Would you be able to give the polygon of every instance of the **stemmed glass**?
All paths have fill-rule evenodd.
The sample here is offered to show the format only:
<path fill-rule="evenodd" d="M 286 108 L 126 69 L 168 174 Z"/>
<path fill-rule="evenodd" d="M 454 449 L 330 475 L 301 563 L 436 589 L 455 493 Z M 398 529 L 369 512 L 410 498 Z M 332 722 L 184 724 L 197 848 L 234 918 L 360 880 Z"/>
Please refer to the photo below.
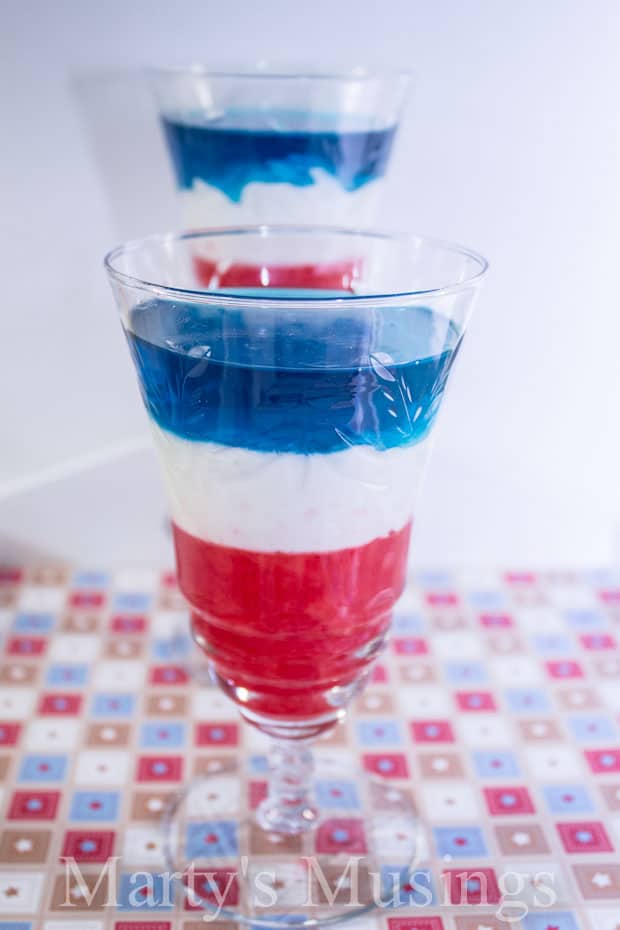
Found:
<path fill-rule="evenodd" d="M 244 72 L 220 72 L 196 67 L 151 70 L 150 78 L 176 183 L 182 223 L 186 229 L 257 224 L 330 224 L 366 228 L 375 224 L 402 111 L 411 85 L 411 77 L 407 72 L 373 73 L 360 69 L 339 73 L 300 73 L 263 67 Z M 215 252 L 215 240 L 193 242 L 196 277 L 206 286 L 261 286 L 260 276 L 263 266 L 254 261 L 251 244 L 244 237 L 226 245 L 226 263 Z M 356 275 L 355 256 L 348 256 L 348 265 L 339 265 L 327 250 L 319 264 L 316 241 L 308 250 L 300 240 L 294 262 L 292 254 L 282 266 L 270 265 L 270 286 L 340 287 Z"/>
<path fill-rule="evenodd" d="M 148 237 L 113 250 L 106 263 L 168 488 L 180 587 L 190 606 L 193 637 L 207 656 L 213 678 L 249 724 L 272 737 L 268 793 L 251 816 L 239 810 L 231 827 L 235 841 L 219 854 L 229 866 L 242 857 L 247 831 L 263 830 L 288 858 L 319 853 L 318 838 L 332 829 L 329 851 L 364 855 L 367 872 L 380 868 L 388 849 L 383 839 L 394 803 L 383 805 L 375 784 L 366 800 L 366 813 L 338 820 L 319 809 L 314 789 L 311 742 L 342 719 L 352 698 L 363 687 L 388 635 L 394 605 L 403 591 L 416 497 L 436 416 L 487 262 L 469 249 L 413 236 L 306 227 L 250 227 Z M 354 255 L 358 272 L 353 293 L 348 278 L 327 289 L 272 286 L 270 269 L 294 265 L 300 250 L 344 267 Z M 261 269 L 261 287 L 204 287 L 194 261 L 196 249 L 212 249 L 224 266 L 241 245 Z M 196 785 L 181 794 L 171 816 L 182 843 L 169 857 L 183 872 L 198 853 L 212 866 L 208 845 L 199 850 L 188 841 L 193 823 L 204 823 L 205 811 L 191 794 Z M 250 887 L 236 893 L 218 913 L 260 926 L 260 909 Z M 304 912 L 302 923 L 310 925 L 357 913 L 372 902 L 368 891 L 358 907 Z M 415 827 L 414 818 L 396 803 L 399 825 Z M 199 895 L 207 907 L 214 905 L 207 889 Z M 211 805 L 207 821 L 222 823 Z M 401 863 L 404 868 L 415 851 L 408 847 Z"/>

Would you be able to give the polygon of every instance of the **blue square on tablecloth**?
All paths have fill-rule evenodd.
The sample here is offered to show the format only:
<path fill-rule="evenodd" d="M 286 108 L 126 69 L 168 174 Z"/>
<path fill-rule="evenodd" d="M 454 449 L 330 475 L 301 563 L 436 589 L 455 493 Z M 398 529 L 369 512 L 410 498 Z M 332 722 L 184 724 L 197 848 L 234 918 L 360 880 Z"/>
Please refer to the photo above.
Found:
<path fill-rule="evenodd" d="M 32 923 L 28 921 L 0 921 L 0 930 L 31 930 L 32 926 Z"/>
<path fill-rule="evenodd" d="M 238 855 L 237 825 L 235 821 L 218 820 L 199 823 L 191 823 L 186 826 L 186 856 L 188 860 L 206 857 L 232 857 Z"/>
<path fill-rule="evenodd" d="M 415 580 L 418 586 L 423 589 L 439 590 L 444 589 L 453 589 L 455 585 L 455 578 L 453 573 L 443 570 L 434 570 L 422 570 L 416 573 Z"/>
<path fill-rule="evenodd" d="M 263 754 L 256 754 L 249 756 L 247 760 L 248 770 L 251 774 L 267 774 L 269 770 L 269 765 L 267 756 Z"/>
<path fill-rule="evenodd" d="M 509 689 L 504 692 L 509 710 L 513 713 L 548 713 L 551 709 L 551 703 L 548 695 L 544 690 L 536 689 Z"/>
<path fill-rule="evenodd" d="M 71 821 L 83 822 L 90 821 L 96 822 L 105 821 L 113 821 L 117 819 L 119 810 L 120 796 L 117 791 L 78 791 L 73 794 L 69 817 Z"/>
<path fill-rule="evenodd" d="M 357 787 L 354 781 L 340 780 L 318 780 L 315 784 L 315 790 L 319 808 L 324 809 L 331 809 L 338 808 L 352 810 L 358 810 L 360 807 L 360 801 Z"/>
<path fill-rule="evenodd" d="M 30 782 L 58 782 L 64 779 L 67 768 L 67 757 L 64 755 L 26 755 L 22 760 L 18 778 L 19 783 Z"/>
<path fill-rule="evenodd" d="M 577 922 L 573 914 L 567 911 L 557 912 L 552 912 L 547 911 L 538 913 L 530 913 L 520 919 L 524 930 L 548 930 L 552 926 L 557 930 L 580 930 L 580 926 Z"/>
<path fill-rule="evenodd" d="M 563 610 L 563 615 L 568 625 L 575 630 L 580 631 L 588 631 L 594 629 L 599 629 L 608 627 L 609 623 L 603 612 L 594 608 L 576 608 Z"/>
<path fill-rule="evenodd" d="M 132 873 L 125 873 L 120 876 L 118 903 L 121 911 L 134 910 L 140 912 L 149 912 L 167 910 L 174 908 L 175 885 L 165 873 L 149 873 L 139 870 Z"/>
<path fill-rule="evenodd" d="M 164 661 L 171 661 L 177 658 L 183 658 L 188 655 L 192 642 L 191 637 L 187 634 L 179 632 L 172 636 L 164 638 L 157 638 L 152 641 L 151 649 L 153 658 Z"/>
<path fill-rule="evenodd" d="M 455 858 L 482 857 L 489 856 L 483 832 L 479 827 L 446 827 L 433 828 L 438 855 L 442 856 L 451 856 Z"/>
<path fill-rule="evenodd" d="M 585 716 L 577 716 L 569 717 L 567 722 L 570 730 L 575 740 L 581 743 L 591 743 L 612 741 L 616 741 L 618 731 L 616 725 L 610 717 L 597 715 L 589 715 Z"/>
<path fill-rule="evenodd" d="M 381 897 L 384 905 L 397 907 L 406 906 L 424 907 L 434 905 L 436 898 L 431 871 L 427 869 L 403 870 L 402 866 L 392 865 L 381 865 Z"/>
<path fill-rule="evenodd" d="M 177 722 L 157 721 L 152 721 L 141 725 L 140 744 L 141 748 L 180 748 L 185 744 L 186 736 L 186 729 L 185 724 Z"/>
<path fill-rule="evenodd" d="M 83 664 L 67 664 L 53 664 L 48 669 L 46 677 L 46 684 L 49 686 L 64 686 L 81 687 L 87 684 L 88 676 L 88 666 Z"/>
<path fill-rule="evenodd" d="M 400 726 L 398 721 L 389 719 L 372 719 L 374 720 L 360 721 L 356 725 L 358 740 L 362 746 L 394 746 L 402 744 L 402 735 Z"/>
<path fill-rule="evenodd" d="M 109 580 L 109 574 L 105 572 L 97 570 L 80 570 L 73 575 L 72 584 L 75 588 L 82 589 L 102 589 L 108 586 Z"/>
<path fill-rule="evenodd" d="M 413 613 L 397 613 L 394 617 L 392 625 L 392 630 L 394 634 L 419 634 L 424 632 L 426 625 L 424 620 L 420 615 Z"/>
<path fill-rule="evenodd" d="M 52 631 L 56 620 L 52 614 L 31 612 L 21 612 L 16 614 L 12 626 L 13 633 L 28 634 L 47 634 Z"/>
<path fill-rule="evenodd" d="M 499 751 L 492 751 L 480 750 L 473 752 L 472 757 L 477 775 L 482 778 L 491 778 L 520 777 L 521 774 L 520 769 L 516 756 L 512 752 L 503 750 Z"/>
<path fill-rule="evenodd" d="M 595 811 L 595 807 L 587 789 L 580 785 L 571 784 L 567 785 L 544 785 L 542 789 L 547 806 L 551 813 L 583 813 Z"/>
<path fill-rule="evenodd" d="M 91 711 L 92 717 L 127 718 L 133 716 L 135 705 L 135 695 L 118 693 L 98 693 L 93 696 Z"/>
<path fill-rule="evenodd" d="M 538 654 L 544 656 L 556 656 L 569 654 L 575 649 L 570 638 L 564 634 L 549 633 L 537 634 L 531 637 L 531 644 L 534 651 Z"/>
<path fill-rule="evenodd" d="M 448 682 L 452 684 L 479 684 L 488 681 L 488 673 L 483 663 L 476 661 L 451 661 L 444 664 L 445 675 Z"/>
<path fill-rule="evenodd" d="M 482 611 L 495 610 L 501 610 L 507 606 L 507 598 L 501 591 L 489 590 L 475 590 L 470 592 L 467 596 L 469 603 L 474 609 Z"/>
<path fill-rule="evenodd" d="M 129 591 L 116 594 L 113 599 L 113 610 L 120 612 L 140 612 L 148 611 L 152 604 L 152 595 L 144 592 L 139 592 Z"/>

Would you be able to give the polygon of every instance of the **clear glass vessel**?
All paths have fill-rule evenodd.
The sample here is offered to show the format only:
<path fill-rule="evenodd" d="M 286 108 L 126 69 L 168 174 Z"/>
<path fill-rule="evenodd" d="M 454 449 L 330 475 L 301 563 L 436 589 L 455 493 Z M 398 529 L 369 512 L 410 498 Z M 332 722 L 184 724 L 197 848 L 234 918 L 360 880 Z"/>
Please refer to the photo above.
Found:
<path fill-rule="evenodd" d="M 259 829 L 281 838 L 316 834 L 325 823 L 314 793 L 311 741 L 341 720 L 352 697 L 362 688 L 388 636 L 392 612 L 404 586 L 416 500 L 435 419 L 486 267 L 485 259 L 465 248 L 412 236 L 302 227 L 259 227 L 156 236 L 129 243 L 109 253 L 106 263 L 168 488 L 180 587 L 190 606 L 193 636 L 207 656 L 215 682 L 235 703 L 244 719 L 274 740 L 269 765 L 269 790 L 254 814 Z M 260 286 L 204 287 L 194 265 L 195 248 L 213 249 L 224 267 L 241 242 L 260 269 Z M 354 258 L 356 275 L 326 287 L 283 287 L 271 271 L 294 265 L 301 248 L 319 268 L 324 260 L 343 267 Z M 381 830 L 389 816 L 375 799 L 378 822 L 361 827 L 365 854 L 381 861 Z M 247 900 L 231 910 L 232 919 L 261 923 Z M 184 812 L 183 830 L 192 815 Z"/>
<path fill-rule="evenodd" d="M 254 224 L 332 224 L 363 228 L 375 222 L 403 106 L 410 86 L 408 73 L 374 74 L 360 71 L 338 74 L 279 73 L 262 69 L 244 73 L 220 73 L 199 68 L 152 70 L 151 79 L 180 200 L 182 221 L 187 229 Z M 254 262 L 247 240 L 241 238 L 227 248 L 228 263 L 224 266 L 213 253 L 216 243 L 194 243 L 196 272 L 204 286 L 259 286 L 260 266 Z M 318 270 L 316 266 L 316 243 L 307 251 L 299 241 L 296 261 L 270 270 L 282 286 L 331 286 L 334 274 L 340 283 L 343 268 L 332 265 L 326 253 Z"/>

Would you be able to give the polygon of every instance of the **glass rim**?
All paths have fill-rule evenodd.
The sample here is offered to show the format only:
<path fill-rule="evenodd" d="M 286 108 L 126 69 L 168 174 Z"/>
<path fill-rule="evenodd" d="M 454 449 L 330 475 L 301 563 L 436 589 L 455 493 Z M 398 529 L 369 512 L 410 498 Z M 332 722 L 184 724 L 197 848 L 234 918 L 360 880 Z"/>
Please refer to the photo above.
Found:
<path fill-rule="evenodd" d="M 103 263 L 106 272 L 111 279 L 121 285 L 150 292 L 155 295 L 208 305 L 282 308 L 286 306 L 334 308 L 390 305 L 398 301 L 447 296 L 479 285 L 488 272 L 489 264 L 483 255 L 458 243 L 412 233 L 324 226 L 282 225 L 250 225 L 235 227 L 214 227 L 178 232 L 162 233 L 131 239 L 110 250 L 104 257 Z M 309 296 L 306 289 L 303 297 L 287 296 L 268 296 L 268 289 L 262 294 L 235 293 L 231 288 L 225 291 L 177 287 L 145 279 L 122 271 L 116 266 L 119 259 L 133 252 L 137 252 L 151 245 L 169 246 L 174 243 L 228 237 L 257 236 L 266 238 L 281 235 L 322 235 L 409 243 L 413 247 L 426 246 L 468 258 L 477 266 L 474 272 L 463 279 L 434 288 L 392 291 L 387 293 L 343 294 L 339 296 Z"/>
<path fill-rule="evenodd" d="M 348 70 L 337 70 L 315 71 L 304 69 L 297 71 L 277 66 L 272 71 L 267 68 L 261 69 L 258 63 L 255 70 L 241 70 L 215 67 L 211 68 L 201 64 L 187 64 L 189 65 L 147 66 L 144 70 L 149 76 L 172 77 L 204 77 L 220 79 L 244 79 L 307 81 L 321 81 L 370 83 L 374 81 L 380 82 L 384 81 L 397 80 L 407 83 L 411 82 L 415 74 L 413 70 L 405 68 L 383 69 L 359 68 L 355 66 Z"/>

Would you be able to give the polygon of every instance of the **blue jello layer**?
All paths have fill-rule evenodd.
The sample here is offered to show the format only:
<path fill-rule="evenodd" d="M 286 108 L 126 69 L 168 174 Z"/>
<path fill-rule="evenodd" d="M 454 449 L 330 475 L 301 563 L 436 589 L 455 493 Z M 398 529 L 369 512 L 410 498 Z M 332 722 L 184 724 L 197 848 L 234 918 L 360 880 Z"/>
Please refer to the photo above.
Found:
<path fill-rule="evenodd" d="M 226 311 L 155 299 L 139 304 L 132 312 L 127 337 L 139 375 L 144 402 L 151 417 L 166 430 L 190 440 L 209 441 L 263 452 L 332 453 L 353 445 L 369 445 L 382 450 L 418 441 L 426 435 L 433 421 L 459 341 L 458 333 L 446 319 L 423 307 L 344 315 L 316 310 L 302 313 L 283 310 Z"/>
<path fill-rule="evenodd" d="M 186 119 L 164 117 L 162 121 L 179 187 L 190 188 L 197 179 L 217 188 L 233 202 L 239 202 L 246 185 L 253 182 L 270 183 L 288 183 L 299 187 L 313 185 L 312 170 L 321 168 L 335 178 L 346 191 L 353 191 L 385 173 L 396 127 L 367 131 L 337 131 L 328 124 L 310 131 L 292 128 L 296 123 L 286 113 L 282 119 L 274 112 L 272 120 L 254 121 L 254 128 L 243 128 L 248 119 L 241 116 L 236 117 L 241 126 L 234 126 L 234 115 L 202 123 Z M 270 124 L 278 128 L 264 128 Z"/>

